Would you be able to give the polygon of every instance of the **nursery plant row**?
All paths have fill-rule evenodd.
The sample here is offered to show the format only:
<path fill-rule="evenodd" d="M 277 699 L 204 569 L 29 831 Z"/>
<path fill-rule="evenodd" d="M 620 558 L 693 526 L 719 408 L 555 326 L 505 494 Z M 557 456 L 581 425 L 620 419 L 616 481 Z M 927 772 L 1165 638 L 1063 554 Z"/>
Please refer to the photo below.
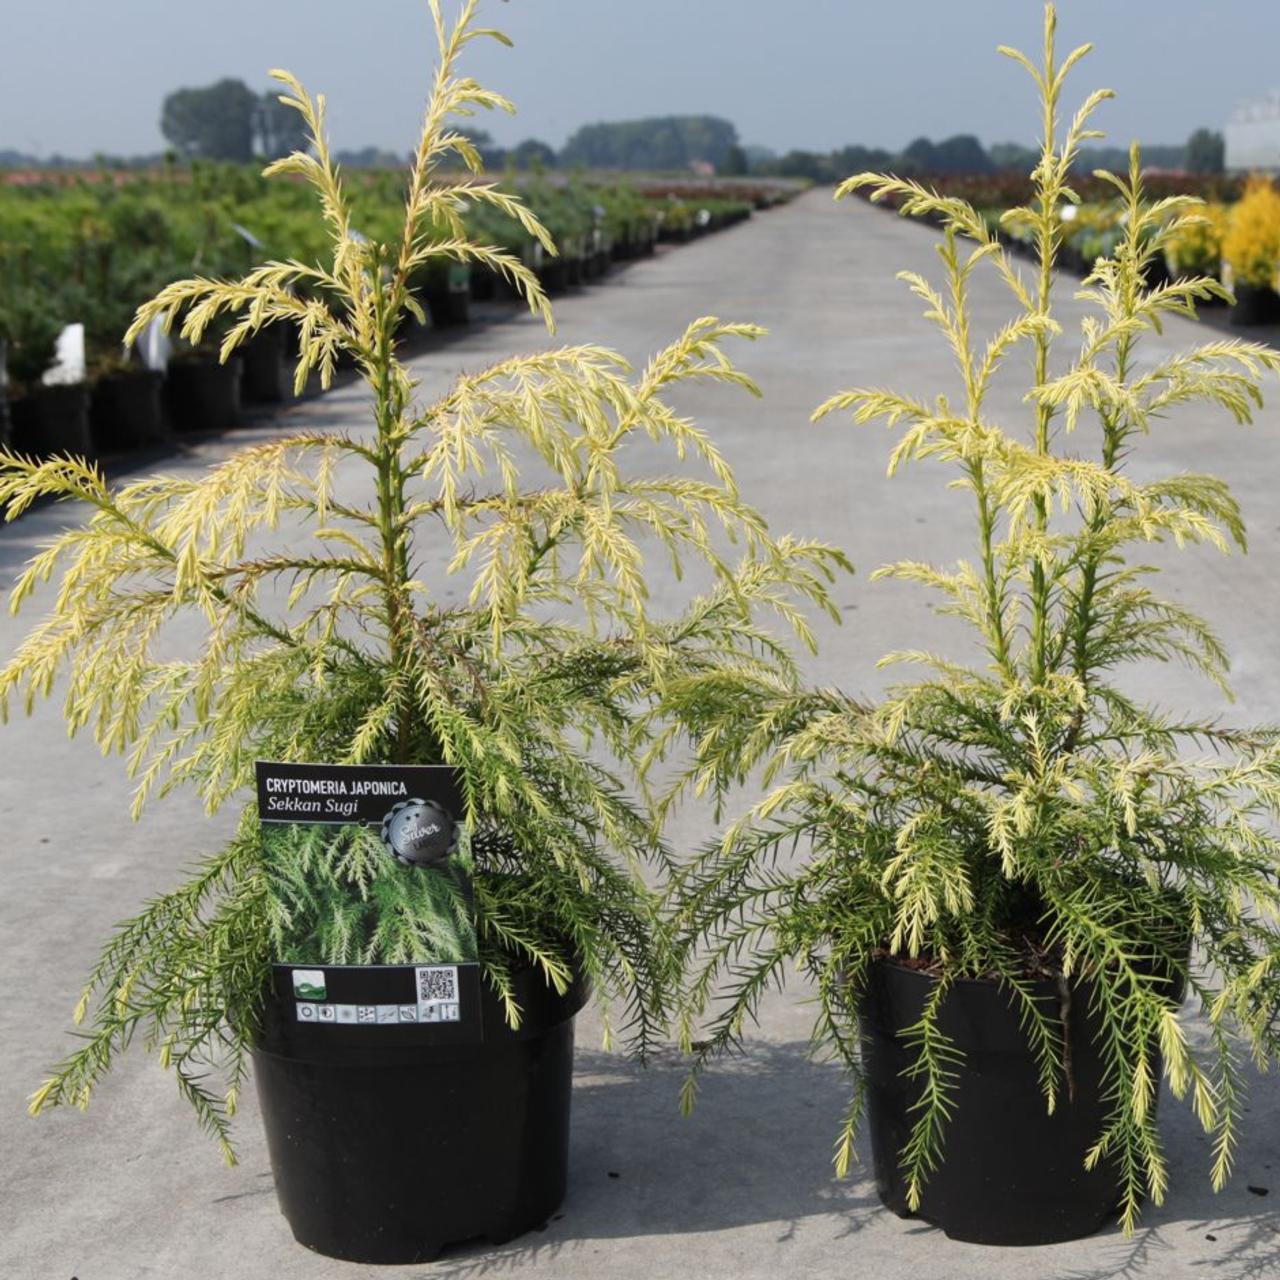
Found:
<path fill-rule="evenodd" d="M 261 258 L 312 264 L 327 252 L 323 234 L 309 215 L 305 182 L 270 182 L 248 167 L 197 162 L 149 174 L 12 174 L 0 182 L 0 440 L 37 457 L 64 451 L 94 457 L 161 445 L 172 431 L 220 430 L 239 424 L 244 402 L 277 402 L 289 398 L 297 327 L 282 322 L 260 331 L 224 364 L 217 358 L 227 325 L 215 324 L 198 345 L 160 339 L 126 350 L 121 340 L 139 306 L 165 286 L 188 275 L 233 279 Z M 530 267 L 550 295 L 601 278 L 615 262 L 650 254 L 659 241 L 680 242 L 729 226 L 796 193 L 800 184 L 649 178 L 614 174 L 603 181 L 536 177 L 520 182 L 521 196 L 552 234 L 558 253 L 551 253 L 501 206 L 473 204 L 465 219 L 467 237 L 510 253 Z M 443 256 L 417 270 L 410 287 L 431 327 L 467 324 L 472 301 L 516 296 L 509 275 L 489 264 Z M 353 176 L 353 234 L 374 242 L 386 238 L 404 207 L 403 174 L 367 170 Z M 59 337 L 71 325 L 83 326 L 70 352 L 59 348 Z"/>
<path fill-rule="evenodd" d="M 1155 286 L 1186 278 L 1217 280 L 1233 292 L 1229 321 L 1236 326 L 1280 324 L 1280 193 L 1268 176 L 1211 176 L 1145 173 L 1144 182 L 1153 201 L 1189 196 L 1199 201 L 1197 216 L 1178 220 L 1172 211 L 1163 222 L 1179 221 L 1175 233 L 1163 239 L 1161 251 L 1153 256 L 1147 272 L 1148 283 Z M 1059 210 L 1057 267 L 1082 276 L 1090 273 L 1096 260 L 1110 256 L 1125 237 L 1123 195 L 1104 177 L 1093 175 L 1074 184 Z M 1033 227 L 1016 212 L 1034 198 L 1028 179 L 1015 175 L 945 175 L 917 179 L 920 186 L 947 197 L 962 199 L 979 211 L 987 227 L 1014 251 L 1033 257 L 1036 251 Z M 896 192 L 882 198 L 887 207 L 899 209 L 910 195 Z M 1228 301 L 1221 297 L 1201 300 L 1210 305 Z"/>

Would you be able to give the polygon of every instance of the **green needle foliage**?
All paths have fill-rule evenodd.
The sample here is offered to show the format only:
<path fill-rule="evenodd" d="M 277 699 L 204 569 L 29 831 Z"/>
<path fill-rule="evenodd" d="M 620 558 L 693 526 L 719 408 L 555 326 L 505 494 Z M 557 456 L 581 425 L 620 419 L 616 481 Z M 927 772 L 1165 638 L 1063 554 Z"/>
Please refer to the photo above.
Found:
<path fill-rule="evenodd" d="M 1143 706 L 1124 690 L 1125 667 L 1149 659 L 1184 662 L 1225 689 L 1226 653 L 1208 623 L 1152 589 L 1153 568 L 1130 557 L 1149 543 L 1244 548 L 1242 513 L 1221 480 L 1191 473 L 1139 481 L 1127 461 L 1179 404 L 1215 405 L 1243 424 L 1260 404 L 1259 381 L 1280 356 L 1256 344 L 1217 340 L 1183 354 L 1139 362 L 1140 339 L 1221 289 L 1208 279 L 1146 287 L 1147 269 L 1197 215 L 1190 198 L 1146 202 L 1136 148 L 1127 177 L 1106 176 L 1124 210 L 1124 235 L 1112 257 L 1099 260 L 1078 296 L 1093 308 L 1069 357 L 1052 307 L 1069 171 L 1104 93 L 1091 94 L 1063 132 L 1059 117 L 1064 78 L 1088 47 L 1058 61 L 1050 6 L 1041 66 L 1010 49 L 1041 91 L 1043 143 L 1031 205 L 1010 211 L 1005 222 L 1032 230 L 1039 266 L 1029 282 L 970 205 L 897 177 L 859 174 L 837 191 L 901 197 L 904 212 L 940 222 L 942 285 L 903 273 L 953 355 L 963 395 L 926 400 L 865 386 L 828 400 L 814 417 L 842 410 L 897 431 L 889 472 L 922 459 L 945 465 L 974 508 L 975 556 L 946 567 L 903 561 L 878 571 L 938 592 L 942 611 L 969 623 L 986 661 L 971 665 L 915 650 L 887 656 L 928 670 L 871 707 L 831 689 L 797 694 L 774 684 L 712 675 L 679 684 L 671 700 L 700 743 L 698 789 L 721 792 L 761 765 L 775 789 L 684 872 L 674 889 L 686 960 L 701 945 L 684 1012 L 685 1041 L 719 998 L 697 1065 L 738 1040 L 764 992 L 794 963 L 817 987 L 816 1042 L 847 1065 L 855 1092 L 836 1146 L 838 1171 L 848 1168 L 862 1102 L 856 996 L 874 960 L 896 956 L 935 975 L 938 985 L 913 1033 L 921 1097 L 901 1160 L 913 1205 L 944 1154 L 957 1051 L 937 1023 L 948 984 L 961 977 L 996 980 L 1019 1008 L 1049 1111 L 1071 1093 L 1060 1011 L 1033 996 L 1032 978 L 1085 992 L 1100 1020 L 1109 1117 L 1087 1159 L 1120 1169 L 1125 1228 L 1132 1228 L 1144 1193 L 1159 1203 L 1168 1177 L 1154 1114 L 1160 1072 L 1212 1136 L 1212 1184 L 1227 1178 L 1243 1106 L 1239 1059 L 1245 1049 L 1263 1064 L 1280 1046 L 1274 1015 L 1280 996 L 1280 843 L 1280 743 L 1275 729 L 1236 730 Z M 1032 365 L 1023 423 L 1004 427 L 987 407 L 992 380 L 1018 352 Z M 1005 286 L 1013 318 L 985 343 L 974 334 L 970 284 L 984 270 Z M 1176 1015 L 1183 981 L 1206 1017 L 1206 1040 L 1193 1048 Z"/>
<path fill-rule="evenodd" d="M 69 730 L 91 732 L 104 752 L 122 754 L 138 783 L 136 801 L 193 784 L 211 810 L 245 792 L 255 760 L 444 763 L 459 770 L 476 869 L 476 927 L 483 974 L 517 1024 L 512 968 L 533 965 L 560 991 L 581 971 L 642 1051 L 664 1019 L 668 985 L 653 894 L 639 877 L 642 859 L 665 859 L 650 812 L 630 795 L 655 694 L 670 680 L 729 663 L 747 670 L 792 672 L 786 651 L 758 613 L 780 618 L 808 639 L 800 604 L 826 601 L 825 585 L 843 558 L 821 545 L 771 539 L 712 442 L 664 398 L 677 384 L 706 381 L 755 390 L 722 348 L 761 330 L 704 317 L 635 374 L 618 354 L 587 344 L 506 360 L 423 398 L 397 350 L 396 332 L 418 310 L 409 281 L 432 263 L 479 262 L 501 271 L 549 326 L 550 310 L 536 278 L 507 251 L 466 238 L 458 213 L 481 204 L 513 217 L 553 252 L 550 236 L 516 197 L 447 165 L 451 157 L 478 171 L 477 153 L 450 121 L 509 103 L 458 72 L 458 57 L 473 40 L 501 35 L 475 25 L 476 0 L 466 0 L 452 25 L 432 0 L 440 58 L 406 187 L 403 227 L 385 242 L 360 237 L 324 132 L 325 104 L 282 71 L 283 100 L 305 119 L 310 147 L 269 167 L 312 185 L 333 254 L 325 263 L 269 262 L 239 280 L 196 278 L 171 285 L 139 310 L 130 337 L 159 316 L 194 343 L 219 326 L 224 357 L 269 322 L 297 326 L 299 386 L 315 368 L 327 382 L 340 356 L 355 362 L 369 390 L 373 423 L 365 433 L 295 435 L 245 449 L 196 478 L 148 477 L 113 490 L 93 467 L 70 457 L 39 462 L 0 452 L 0 505 L 12 519 L 42 496 L 85 503 L 90 515 L 39 551 L 13 589 L 13 608 L 57 573 L 55 603 L 0 671 L 0 709 L 31 706 L 62 682 Z M 118 930 L 89 979 L 77 1018 L 90 1017 L 88 1035 L 33 1098 L 32 1109 L 88 1101 L 93 1086 L 135 1035 L 159 1051 L 224 1151 L 277 929 L 266 885 L 257 813 L 250 804 L 231 844 Z M 652 617 L 646 584 L 653 557 L 708 566 L 712 587 L 675 621 Z M 319 894 L 345 873 L 334 863 L 298 875 L 297 891 Z M 193 657 L 167 640 L 172 626 L 197 624 L 203 637 Z M 408 954 L 383 918 L 374 925 L 377 954 Z M 323 921 L 334 955 L 370 944 L 338 938 L 345 921 Z M 386 906 L 414 908 L 400 882 Z M 306 906 L 317 918 L 333 907 L 320 896 Z"/>

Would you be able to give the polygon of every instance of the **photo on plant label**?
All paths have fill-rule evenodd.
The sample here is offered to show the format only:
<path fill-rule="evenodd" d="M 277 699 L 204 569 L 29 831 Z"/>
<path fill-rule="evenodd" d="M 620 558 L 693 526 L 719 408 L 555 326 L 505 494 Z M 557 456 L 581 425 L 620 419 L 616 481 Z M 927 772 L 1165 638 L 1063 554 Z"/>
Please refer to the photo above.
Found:
<path fill-rule="evenodd" d="M 263 852 L 270 900 L 273 956 L 278 963 L 335 965 L 436 963 L 456 964 L 476 961 L 470 855 L 464 838 L 449 856 L 429 864 L 403 862 L 393 854 L 377 828 L 359 824 L 263 824 Z"/>
<path fill-rule="evenodd" d="M 473 884 L 474 865 L 466 825 L 454 816 L 459 807 L 451 770 L 428 767 L 281 766 L 264 763 L 259 766 L 262 853 L 267 888 L 272 959 L 278 964 L 338 966 L 476 963 L 477 957 Z"/>

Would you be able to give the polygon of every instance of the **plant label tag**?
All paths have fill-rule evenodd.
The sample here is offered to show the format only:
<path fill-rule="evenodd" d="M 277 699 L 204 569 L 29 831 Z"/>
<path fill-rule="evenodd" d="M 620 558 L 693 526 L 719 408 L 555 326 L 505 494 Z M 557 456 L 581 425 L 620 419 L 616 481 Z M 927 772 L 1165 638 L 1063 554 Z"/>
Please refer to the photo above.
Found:
<path fill-rule="evenodd" d="M 265 245 L 251 232 L 246 227 L 233 221 L 232 226 L 233 231 L 243 239 L 247 245 L 254 249 L 261 250 L 265 249 Z"/>
<path fill-rule="evenodd" d="M 150 371 L 163 373 L 166 371 L 172 351 L 172 340 L 165 330 L 163 321 L 159 316 L 150 321 L 137 340 L 136 348 L 143 363 Z"/>
<path fill-rule="evenodd" d="M 74 323 L 64 327 L 57 338 L 54 361 L 42 376 L 42 383 L 49 386 L 78 384 L 85 380 L 87 373 L 85 346 L 85 329 L 83 323 Z"/>
<path fill-rule="evenodd" d="M 290 1034 L 323 1035 L 412 1043 L 479 1041 L 482 1037 L 472 858 L 457 771 L 445 766 L 351 766 L 258 762 L 256 769 L 260 826 L 274 946 L 274 1009 Z"/>

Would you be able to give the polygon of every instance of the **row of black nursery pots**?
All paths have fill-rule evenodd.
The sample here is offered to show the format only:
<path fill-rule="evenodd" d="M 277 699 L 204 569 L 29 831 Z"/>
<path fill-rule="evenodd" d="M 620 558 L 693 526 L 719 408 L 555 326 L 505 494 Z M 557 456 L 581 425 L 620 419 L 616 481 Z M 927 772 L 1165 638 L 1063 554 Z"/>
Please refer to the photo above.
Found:
<path fill-rule="evenodd" d="M 118 375 L 94 385 L 94 390 L 101 386 L 101 396 L 91 396 L 91 384 L 80 382 L 42 386 L 13 396 L 10 401 L 10 444 L 15 451 L 29 456 L 42 457 L 63 454 L 94 458 L 107 451 L 106 445 L 98 447 L 92 423 L 94 416 L 108 422 L 107 432 L 115 434 L 114 411 L 118 392 L 121 399 L 128 400 L 135 387 L 135 380 L 126 381 Z M 150 389 L 158 392 L 159 375 L 138 374 L 136 383 L 141 386 L 143 400 Z M 98 403 L 103 407 L 96 413 L 91 412 Z"/>
<path fill-rule="evenodd" d="M 1236 284 L 1233 289 L 1235 300 L 1230 317 L 1232 325 L 1251 327 L 1270 325 L 1280 325 L 1280 295 L 1273 287 L 1248 284 Z"/>
<path fill-rule="evenodd" d="M 613 237 L 601 232 L 598 239 L 594 236 L 589 237 L 590 251 L 575 245 L 566 245 L 563 251 L 554 257 L 543 253 L 539 245 L 527 245 L 523 252 L 523 262 L 538 275 L 542 288 L 553 294 L 603 278 L 613 264 L 653 255 L 658 236 L 654 226 L 635 224 Z M 482 302 L 495 299 L 516 300 L 516 294 L 512 284 L 501 272 L 476 265 L 470 273 L 470 298 Z"/>
<path fill-rule="evenodd" d="M 699 209 L 691 219 L 674 224 L 664 219 L 658 230 L 658 239 L 662 242 L 685 243 L 702 235 L 725 229 L 751 217 L 751 210 L 745 207 L 724 212 Z"/>
<path fill-rule="evenodd" d="M 630 224 L 614 236 L 599 229 L 575 242 L 566 242 L 558 256 L 547 255 L 538 244 L 526 245 L 522 254 L 523 262 L 538 276 L 540 284 L 550 294 L 562 293 L 568 289 L 597 281 L 606 276 L 613 264 L 634 260 L 653 255 L 659 236 L 655 224 Z M 517 300 L 516 292 L 510 281 L 499 271 L 482 266 L 472 266 L 468 285 L 470 301 L 486 302 L 496 299 Z M 437 317 L 437 308 L 431 306 L 431 286 L 427 286 L 426 299 L 433 323 L 460 323 L 448 318 L 449 307 L 442 308 L 443 319 Z"/>
<path fill-rule="evenodd" d="M 1232 286 L 1233 301 L 1230 306 L 1229 321 L 1232 326 L 1242 327 L 1280 326 L 1280 293 L 1272 286 L 1236 282 Z M 1088 275 L 1095 260 L 1068 242 L 1060 247 L 1057 257 L 1058 267 L 1081 277 Z M 1147 265 L 1146 284 L 1149 289 L 1159 288 L 1179 278 L 1162 257 L 1156 257 Z M 1010 250 L 1034 257 L 1037 251 L 1032 243 L 1012 237 L 1004 237 Z M 1224 305 L 1218 298 L 1199 299 L 1197 307 L 1203 309 Z"/>
<path fill-rule="evenodd" d="M 456 268 L 432 278 L 419 292 L 421 301 L 425 307 L 431 325 L 440 328 L 454 327 L 467 325 L 471 319 L 470 305 L 472 294 L 471 280 L 467 267 Z"/>
<path fill-rule="evenodd" d="M 1236 327 L 1280 326 L 1280 293 L 1272 286 L 1235 282 L 1232 286 L 1234 301 L 1230 304 L 1229 323 Z M 1059 266 L 1083 278 L 1093 269 L 1093 260 L 1069 243 L 1059 251 Z M 1163 287 L 1178 278 L 1163 258 L 1157 256 L 1146 266 L 1145 281 L 1148 290 Z M 1197 306 L 1201 309 L 1224 305 L 1218 298 L 1199 299 Z"/>
<path fill-rule="evenodd" d="M 175 359 L 164 374 L 144 368 L 125 368 L 92 381 L 40 386 L 11 399 L 11 443 L 17 451 L 37 457 L 65 454 L 94 458 L 164 445 L 174 432 L 220 430 L 239 425 L 242 419 L 240 387 L 243 365 L 235 356 L 224 367 L 212 358 Z"/>
<path fill-rule="evenodd" d="M 293 399 L 293 347 L 290 328 L 277 324 L 259 331 L 224 364 L 213 353 L 185 352 L 174 357 L 163 374 L 138 366 L 127 366 L 87 382 L 42 387 L 9 397 L 0 385 L 0 440 L 36 457 L 66 452 L 91 458 L 158 447 L 182 432 L 217 432 L 242 425 L 245 404 L 280 404 Z M 657 237 L 654 227 L 636 225 L 614 238 L 597 228 L 569 253 L 546 256 L 536 244 L 526 250 L 526 260 L 550 294 L 604 278 L 612 263 L 652 255 Z M 432 278 L 416 291 L 434 329 L 469 324 L 472 301 L 515 297 L 511 284 L 500 272 L 462 267 Z"/>
<path fill-rule="evenodd" d="M 7 366 L 7 343 L 4 337 L 0 335 L 0 446 L 6 446 L 11 440 L 11 422 L 8 393 Z"/>
<path fill-rule="evenodd" d="M 1241 327 L 1280 326 L 1280 293 L 1271 285 L 1236 283 L 1231 287 L 1234 297 L 1229 316 L 1231 325 Z M 1094 259 L 1068 241 L 1059 247 L 1056 259 L 1059 269 L 1084 277 L 1092 270 Z M 1146 284 L 1149 289 L 1159 288 L 1178 278 L 1163 258 L 1157 257 L 1146 268 Z M 1001 239 L 1012 252 L 1035 258 L 1038 250 L 1033 242 L 1001 233 Z M 1216 298 L 1200 300 L 1197 305 L 1203 309 L 1221 305 Z M 945 224 L 945 216 L 939 215 L 931 221 L 940 226 Z"/>
<path fill-rule="evenodd" d="M 627 261 L 653 254 L 656 236 L 654 228 L 650 225 L 631 224 L 627 226 L 621 233 L 613 238 L 610 249 L 610 254 L 613 261 Z"/>
<path fill-rule="evenodd" d="M 135 364 L 125 365 L 87 381 L 37 387 L 20 392 L 0 386 L 0 440 L 27 454 L 40 457 L 66 453 L 92 458 L 163 447 L 176 435 L 225 431 L 243 425 L 246 405 L 285 404 L 294 398 L 295 339 L 293 327 L 274 323 L 257 332 L 224 363 L 213 350 L 181 351 L 173 356 L 163 373 Z M 429 313 L 432 328 L 469 323 L 470 291 L 465 270 L 421 291 L 420 298 Z"/>
<path fill-rule="evenodd" d="M 654 224 L 629 224 L 615 236 L 598 227 L 573 240 L 566 240 L 558 257 L 544 260 L 534 245 L 527 248 L 543 266 L 537 267 L 541 276 L 545 271 L 556 288 L 579 284 L 605 274 L 610 263 L 652 255 L 656 243 L 685 243 L 702 235 L 725 229 L 749 218 L 753 211 L 747 207 L 723 212 L 700 209 L 689 219 L 674 224 L 660 213 Z"/>
<path fill-rule="evenodd" d="M 138 365 L 125 365 L 89 381 L 43 386 L 1 398 L 9 421 L 8 440 L 16 450 L 36 457 L 67 453 L 94 458 L 166 446 L 177 433 L 222 431 L 243 425 L 245 403 L 271 404 L 288 401 L 293 395 L 293 353 L 287 328 L 277 325 L 260 331 L 224 364 L 214 353 L 188 352 L 174 356 L 163 373 Z M 0 413 L 0 439 L 4 439 L 5 414 Z"/>
<path fill-rule="evenodd" d="M 388 1028 L 375 1044 L 354 1028 L 315 1037 L 290 1016 L 288 992 L 273 992 L 266 1002 L 254 1053 L 254 1071 L 280 1207 L 298 1242 L 325 1255 L 363 1263 L 408 1264 L 432 1260 L 448 1246 L 481 1238 L 497 1245 L 543 1224 L 558 1207 L 567 1187 L 574 1020 L 588 993 L 584 981 L 558 996 L 532 968 L 514 974 L 522 1027 L 512 1032 L 498 998 L 482 983 L 477 999 L 484 1037 L 477 1043 L 425 1043 L 418 1027 Z M 1089 979 L 1034 981 L 1033 998 L 1062 1025 L 1071 1073 L 1050 1115 L 1016 1001 L 995 979 L 954 981 L 940 1006 L 939 1027 L 958 1051 L 943 1159 L 927 1180 L 919 1207 L 911 1210 L 898 1162 L 917 1115 L 925 1081 L 910 1070 L 919 1049 L 913 1035 L 938 978 L 894 959 L 875 961 L 857 1000 L 877 1193 L 890 1211 L 939 1226 L 950 1238 L 989 1245 L 1043 1245 L 1089 1235 L 1107 1224 L 1122 1200 L 1119 1169 L 1105 1159 L 1086 1171 L 1085 1155 L 1105 1126 L 1108 1107 L 1100 1027 Z M 1152 1045 L 1153 1075 L 1159 1080 L 1159 1047 Z"/>

